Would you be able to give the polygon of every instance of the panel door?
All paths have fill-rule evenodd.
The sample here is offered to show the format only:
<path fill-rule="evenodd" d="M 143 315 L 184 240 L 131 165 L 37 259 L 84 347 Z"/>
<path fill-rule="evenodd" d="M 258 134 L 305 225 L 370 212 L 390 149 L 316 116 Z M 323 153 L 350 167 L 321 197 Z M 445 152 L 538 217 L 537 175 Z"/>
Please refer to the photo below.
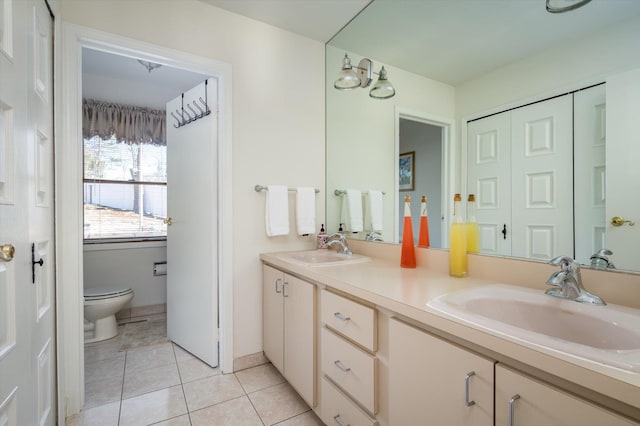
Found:
<path fill-rule="evenodd" d="M 315 407 L 315 390 L 316 314 L 315 286 L 295 277 L 285 274 L 285 280 L 283 289 L 284 307 L 284 374 L 288 381 L 311 407 Z"/>
<path fill-rule="evenodd" d="M 395 319 L 390 319 L 389 335 L 389 425 L 406 426 L 431 424 L 436 425 L 479 425 L 493 426 L 493 362 L 433 336 Z"/>
<path fill-rule="evenodd" d="M 606 122 L 605 84 L 574 93 L 574 178 L 577 186 L 580 190 L 574 192 L 575 232 L 575 244 L 576 248 L 575 259 L 582 264 L 589 264 L 591 255 L 606 246 L 605 205 L 606 198 L 605 193 L 606 175 L 605 158 Z"/>
<path fill-rule="evenodd" d="M 640 142 L 638 138 L 637 126 L 640 115 L 640 68 L 613 76 L 607 80 L 606 98 L 607 106 L 606 116 L 607 128 L 606 133 L 607 137 L 606 156 L 608 166 L 606 186 L 606 245 L 614 254 L 611 259 L 617 268 L 636 270 L 640 269 L 638 254 L 640 250 L 640 196 L 640 168 L 637 161 L 640 156 Z M 618 227 L 611 225 L 611 219 L 616 216 L 635 222 L 632 227 L 629 221 Z"/>
<path fill-rule="evenodd" d="M 218 226 L 217 162 L 218 128 L 216 109 L 217 80 L 211 77 L 207 84 L 203 83 L 184 93 L 184 101 L 181 96 L 167 103 L 167 213 L 173 220 L 167 228 L 167 337 L 213 367 L 218 365 Z M 175 119 L 169 114 L 181 108 L 183 100 L 187 112 L 187 105 L 200 98 L 206 98 L 213 113 L 179 128 L 174 127 Z"/>
<path fill-rule="evenodd" d="M 468 192 L 476 195 L 476 218 L 478 223 L 480 240 L 480 252 L 489 254 L 506 255 L 511 255 L 511 183 L 510 112 L 505 112 L 468 123 L 467 143 L 468 163 Z"/>
<path fill-rule="evenodd" d="M 283 289 L 284 277 L 283 273 L 267 265 L 263 265 L 263 348 L 265 355 L 280 372 L 284 374 L 284 331 L 283 327 L 284 321 L 284 302 L 282 294 Z"/>
<path fill-rule="evenodd" d="M 14 1 L 0 1 L 0 20 L 2 27 L 0 34 L 0 245 L 10 244 L 15 247 L 14 260 L 0 262 L 0 383 L 0 423 L 11 425 L 50 425 L 56 423 L 55 372 L 54 252 L 53 157 L 52 19 L 43 0 Z M 32 248 L 35 259 L 44 261 L 36 264 L 32 275 Z"/>
<path fill-rule="evenodd" d="M 497 363 L 495 370 L 496 400 L 496 426 L 538 426 L 542 425 L 549 426 L 628 426 L 637 424 L 570 394 L 565 393 L 551 386 L 530 378 Z M 513 422 L 509 422 L 511 411 L 513 412 Z"/>
<path fill-rule="evenodd" d="M 511 114 L 512 178 L 512 255 L 518 257 L 546 260 L 559 255 L 574 256 L 573 236 L 573 156 L 572 95 L 566 95 L 557 98 L 513 110 Z"/>

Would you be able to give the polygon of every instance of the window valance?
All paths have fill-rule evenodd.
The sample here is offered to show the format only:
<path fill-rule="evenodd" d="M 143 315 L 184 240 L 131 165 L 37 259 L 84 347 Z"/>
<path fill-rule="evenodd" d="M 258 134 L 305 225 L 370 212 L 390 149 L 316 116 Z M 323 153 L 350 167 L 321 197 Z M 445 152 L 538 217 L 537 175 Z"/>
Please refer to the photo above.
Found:
<path fill-rule="evenodd" d="M 132 144 L 139 143 L 149 143 L 157 145 L 166 145 L 166 115 L 164 110 L 156 110 L 137 106 L 123 105 L 89 99 L 83 99 L 83 137 L 88 139 L 97 136 L 105 139 L 109 139 L 114 136 L 118 141 Z"/>

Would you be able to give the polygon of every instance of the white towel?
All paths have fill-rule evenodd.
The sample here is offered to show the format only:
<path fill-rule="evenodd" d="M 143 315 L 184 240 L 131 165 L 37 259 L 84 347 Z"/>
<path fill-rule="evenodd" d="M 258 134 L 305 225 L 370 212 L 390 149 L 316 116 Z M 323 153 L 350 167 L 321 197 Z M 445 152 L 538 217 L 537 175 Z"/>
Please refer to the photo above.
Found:
<path fill-rule="evenodd" d="M 365 229 L 375 231 L 383 231 L 383 195 L 381 191 L 377 190 L 369 190 L 365 206 Z"/>
<path fill-rule="evenodd" d="M 347 231 L 355 232 L 359 232 L 363 230 L 362 198 L 361 190 L 346 189 L 343 198 L 341 214 L 341 222 L 344 224 Z"/>
<path fill-rule="evenodd" d="M 288 189 L 286 186 L 270 185 L 267 189 L 265 210 L 266 228 L 266 232 L 268 236 L 272 236 L 285 235 L 289 234 L 288 196 Z"/>
<path fill-rule="evenodd" d="M 306 235 L 315 233 L 315 188 L 307 187 L 298 187 L 296 191 L 296 222 L 298 235 Z"/>

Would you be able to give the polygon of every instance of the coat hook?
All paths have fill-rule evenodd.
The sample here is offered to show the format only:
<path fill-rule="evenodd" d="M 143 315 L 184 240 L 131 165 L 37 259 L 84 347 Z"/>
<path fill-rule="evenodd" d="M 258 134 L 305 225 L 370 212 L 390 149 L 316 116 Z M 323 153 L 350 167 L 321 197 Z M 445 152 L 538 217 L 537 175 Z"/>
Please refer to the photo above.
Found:
<path fill-rule="evenodd" d="M 205 115 L 205 111 L 197 104 L 195 100 L 194 99 L 193 104 L 196 108 L 197 107 L 201 114 L 201 116 L 204 116 Z"/>
<path fill-rule="evenodd" d="M 181 126 L 181 122 L 180 118 L 176 116 L 174 112 L 171 112 L 171 114 L 176 121 L 177 121 L 177 125 L 174 125 L 175 128 L 179 128 Z"/>
<path fill-rule="evenodd" d="M 188 118 L 186 122 L 189 123 L 195 120 L 195 118 L 191 117 L 191 116 L 188 111 L 187 111 L 183 109 L 183 112 L 187 117 Z"/>
<path fill-rule="evenodd" d="M 192 112 L 195 117 L 195 119 L 201 118 L 201 115 L 200 115 L 192 108 L 190 104 L 187 104 L 187 108 Z"/>
<path fill-rule="evenodd" d="M 199 97 L 199 100 L 205 108 L 207 116 L 210 112 L 210 110 L 207 104 L 202 98 L 203 97 Z"/>

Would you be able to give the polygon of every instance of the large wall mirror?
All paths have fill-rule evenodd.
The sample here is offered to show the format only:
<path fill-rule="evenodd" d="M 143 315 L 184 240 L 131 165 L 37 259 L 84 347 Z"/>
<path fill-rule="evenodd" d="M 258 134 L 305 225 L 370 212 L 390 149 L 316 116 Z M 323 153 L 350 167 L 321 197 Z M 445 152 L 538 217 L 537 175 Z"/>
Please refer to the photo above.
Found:
<path fill-rule="evenodd" d="M 510 1 L 480 0 L 436 0 L 404 1 L 374 0 L 326 45 L 327 153 L 327 230 L 338 230 L 344 196 L 335 194 L 335 190 L 383 191 L 383 229 L 378 233 L 385 242 L 398 243 L 402 232 L 402 202 L 405 195 L 411 195 L 414 233 L 418 227 L 421 195 L 427 195 L 432 248 L 446 248 L 453 193 L 478 193 L 476 210 L 481 229 L 487 235 L 482 253 L 544 260 L 557 255 L 572 255 L 584 264 L 590 264 L 590 255 L 605 247 L 615 253 L 608 258 L 619 269 L 640 272 L 640 200 L 640 135 L 633 125 L 640 115 L 640 2 L 636 0 L 594 0 L 571 12 L 551 14 L 545 10 L 545 0 Z M 368 95 L 371 87 L 337 91 L 333 86 L 346 53 L 355 67 L 364 58 L 370 59 L 375 73 L 383 66 L 397 93 L 390 99 L 375 99 Z M 502 161 L 496 169 L 513 171 L 493 187 L 476 160 L 496 157 Z M 413 187 L 399 184 L 399 155 L 413 152 Z M 528 173 L 525 165 L 510 160 L 521 145 L 538 156 L 538 169 Z M 525 204 L 534 224 L 520 233 L 514 219 L 525 217 L 517 210 Z M 483 219 L 491 200 L 506 219 Z M 549 104 L 565 109 L 558 113 L 538 112 Z M 545 157 L 545 149 L 558 154 L 558 147 L 565 155 L 552 160 Z M 498 241 L 503 224 L 514 231 Z M 368 231 L 347 234 L 352 238 L 364 239 Z M 611 222 L 615 215 L 627 221 L 616 227 Z M 525 142 L 518 142 L 518 128 L 523 129 Z M 501 146 L 512 147 L 506 154 L 499 150 Z"/>

